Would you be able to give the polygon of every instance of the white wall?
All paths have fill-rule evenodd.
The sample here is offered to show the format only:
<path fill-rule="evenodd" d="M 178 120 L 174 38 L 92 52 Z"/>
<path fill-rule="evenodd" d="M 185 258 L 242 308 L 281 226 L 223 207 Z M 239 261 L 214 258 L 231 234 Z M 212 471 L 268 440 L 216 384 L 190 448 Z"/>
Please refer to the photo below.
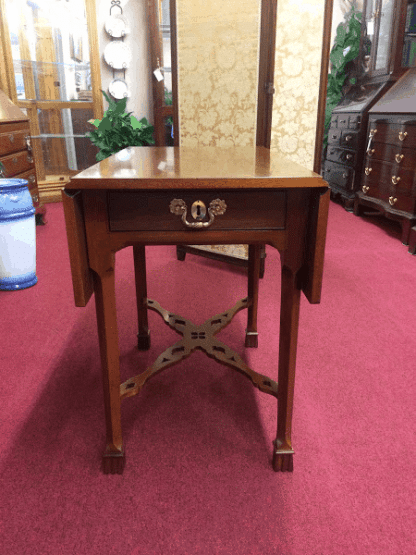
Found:
<path fill-rule="evenodd" d="M 153 123 L 151 78 L 150 73 L 150 38 L 148 33 L 146 0 L 121 0 L 123 13 L 130 25 L 130 32 L 124 39 L 124 43 L 130 48 L 132 61 L 125 73 L 125 77 L 130 93 L 126 109 L 131 112 L 139 119 L 145 117 Z M 105 20 L 109 17 L 111 4 L 110 0 L 96 0 L 97 23 L 101 64 L 101 72 L 102 88 L 108 95 L 108 87 L 113 78 L 113 71 L 105 62 L 103 56 L 104 49 L 111 39 L 104 28 Z M 112 10 L 112 15 L 120 14 L 120 10 L 115 6 Z M 123 78 L 123 71 L 116 71 L 115 77 Z M 104 99 L 104 110 L 108 107 Z"/>

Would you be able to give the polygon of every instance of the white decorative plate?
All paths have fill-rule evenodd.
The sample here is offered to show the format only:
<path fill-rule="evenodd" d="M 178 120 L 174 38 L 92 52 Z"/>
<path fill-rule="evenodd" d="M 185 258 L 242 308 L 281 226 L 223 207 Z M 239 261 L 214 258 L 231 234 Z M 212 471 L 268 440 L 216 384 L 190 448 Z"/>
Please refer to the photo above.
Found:
<path fill-rule="evenodd" d="M 128 47 L 121 41 L 112 41 L 105 47 L 104 52 L 104 59 L 108 65 L 114 69 L 124 69 L 128 68 L 131 60 L 131 53 Z"/>
<path fill-rule="evenodd" d="M 129 92 L 128 90 L 127 83 L 122 79 L 113 79 L 109 85 L 109 92 L 115 99 L 119 100 L 129 96 Z"/>
<path fill-rule="evenodd" d="M 120 14 L 116 15 L 110 15 L 105 22 L 105 29 L 107 33 L 111 36 L 115 38 L 120 38 L 124 36 L 129 33 L 130 29 L 127 21 L 125 17 Z"/>

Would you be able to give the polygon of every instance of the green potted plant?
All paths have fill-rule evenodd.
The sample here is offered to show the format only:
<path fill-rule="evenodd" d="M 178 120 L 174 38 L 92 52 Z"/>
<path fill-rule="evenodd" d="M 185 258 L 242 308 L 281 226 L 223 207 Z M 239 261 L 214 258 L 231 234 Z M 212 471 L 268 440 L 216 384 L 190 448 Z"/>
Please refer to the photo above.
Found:
<path fill-rule="evenodd" d="M 356 9 L 355 3 L 352 3 L 351 8 L 344 16 L 344 21 L 338 25 L 334 42 L 330 55 L 331 70 L 328 76 L 325 122 L 324 149 L 327 145 L 329 128 L 333 109 L 339 104 L 347 91 L 350 87 L 356 84 L 357 78 L 357 70 L 355 62 L 359 54 L 361 30 L 362 18 L 362 13 Z"/>
<path fill-rule="evenodd" d="M 109 157 L 110 155 L 130 146 L 135 146 L 154 145 L 155 143 L 153 136 L 154 127 L 143 117 L 139 122 L 130 112 L 126 112 L 127 97 L 117 101 L 112 101 L 103 90 L 102 92 L 109 105 L 102 119 L 89 120 L 97 129 L 85 135 L 100 149 L 96 156 L 97 162 Z"/>

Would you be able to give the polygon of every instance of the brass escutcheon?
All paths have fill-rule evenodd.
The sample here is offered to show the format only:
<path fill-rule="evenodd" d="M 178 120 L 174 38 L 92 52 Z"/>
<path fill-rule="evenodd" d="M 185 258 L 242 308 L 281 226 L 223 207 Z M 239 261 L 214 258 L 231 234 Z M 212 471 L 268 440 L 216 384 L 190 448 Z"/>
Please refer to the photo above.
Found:
<path fill-rule="evenodd" d="M 206 215 L 206 207 L 202 200 L 197 200 L 192 204 L 191 209 L 191 214 L 194 219 L 198 221 L 199 221 L 203 220 Z"/>
<path fill-rule="evenodd" d="M 369 186 L 364 185 L 363 187 L 362 185 L 362 190 L 364 193 L 365 194 L 368 192 L 369 188 Z"/>
<path fill-rule="evenodd" d="M 399 139 L 400 141 L 404 141 L 407 136 L 408 133 L 406 132 L 399 132 Z"/>
<path fill-rule="evenodd" d="M 370 157 L 374 154 L 375 150 L 374 148 L 372 149 L 368 149 L 367 151 L 367 155 Z"/>
<path fill-rule="evenodd" d="M 402 159 L 403 161 L 404 155 L 402 154 L 396 154 L 395 156 L 395 160 L 397 163 L 401 163 Z"/>
<path fill-rule="evenodd" d="M 389 199 L 389 204 L 392 206 L 396 203 L 398 199 L 392 196 L 390 196 Z"/>
<path fill-rule="evenodd" d="M 227 208 L 225 201 L 217 199 L 211 201 L 208 208 L 209 220 L 208 222 L 196 221 L 198 222 L 189 222 L 186 220 L 187 210 L 186 202 L 182 199 L 173 199 L 170 204 L 170 212 L 175 215 L 180 216 L 182 221 L 187 227 L 195 229 L 201 229 L 209 227 L 213 222 L 216 216 L 224 214 Z M 200 209 L 201 211 L 201 203 L 205 208 L 205 204 L 201 201 L 197 201 L 193 205 L 199 202 Z M 199 210 L 195 207 L 196 214 Z"/>
<path fill-rule="evenodd" d="M 375 128 L 373 129 L 371 129 L 370 132 L 369 136 L 370 138 L 375 137 L 373 136 L 377 133 L 377 129 Z"/>
<path fill-rule="evenodd" d="M 398 185 L 397 184 L 400 180 L 401 178 L 397 176 L 392 176 L 392 182 L 394 185 Z"/>

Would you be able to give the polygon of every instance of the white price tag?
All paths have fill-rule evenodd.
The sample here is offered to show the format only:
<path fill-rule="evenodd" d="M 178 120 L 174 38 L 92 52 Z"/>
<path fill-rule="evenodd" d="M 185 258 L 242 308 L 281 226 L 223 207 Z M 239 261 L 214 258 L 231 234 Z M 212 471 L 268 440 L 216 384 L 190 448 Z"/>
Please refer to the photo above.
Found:
<path fill-rule="evenodd" d="M 367 23 L 367 35 L 374 35 L 374 20 L 372 20 Z"/>
<path fill-rule="evenodd" d="M 159 82 L 163 80 L 164 78 L 164 77 L 159 68 L 158 68 L 153 72 L 156 78 Z"/>

